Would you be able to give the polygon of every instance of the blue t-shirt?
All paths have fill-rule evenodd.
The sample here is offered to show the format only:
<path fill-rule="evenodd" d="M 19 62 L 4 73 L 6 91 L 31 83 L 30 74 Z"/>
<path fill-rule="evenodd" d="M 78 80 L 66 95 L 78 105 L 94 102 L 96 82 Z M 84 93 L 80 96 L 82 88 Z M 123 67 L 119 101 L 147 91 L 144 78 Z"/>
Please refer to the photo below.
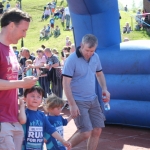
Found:
<path fill-rule="evenodd" d="M 50 24 L 54 24 L 54 19 L 52 19 L 54 18 L 50 19 Z"/>
<path fill-rule="evenodd" d="M 24 138 L 25 136 L 23 143 L 22 150 L 42 150 L 43 148 L 43 142 L 44 136 L 43 138 L 44 132 L 45 132 L 51 135 L 52 134 L 57 130 L 50 124 L 50 123 L 45 115 L 45 114 L 40 111 L 35 111 L 27 109 L 26 108 L 27 123 L 23 125 L 24 133 Z"/>
<path fill-rule="evenodd" d="M 46 32 L 50 32 L 50 26 L 47 26 L 46 30 L 44 31 Z"/>
<path fill-rule="evenodd" d="M 18 59 L 19 52 L 17 50 L 13 52 L 15 53 L 15 54 Z"/>
<path fill-rule="evenodd" d="M 31 68 L 26 71 L 26 76 L 32 76 L 32 68 Z"/>
<path fill-rule="evenodd" d="M 10 8 L 10 4 L 7 4 L 6 7 L 6 9 Z"/>
<path fill-rule="evenodd" d="M 47 116 L 47 117 L 49 121 L 55 128 L 59 134 L 63 137 L 63 126 L 66 126 L 68 123 L 67 119 L 64 119 L 61 115 L 59 116 Z M 49 134 L 45 133 L 44 135 L 44 139 L 45 138 L 47 139 L 47 143 L 46 144 L 47 150 L 66 150 L 66 149 L 61 142 L 50 136 Z M 53 142 L 53 147 L 52 145 Z"/>
<path fill-rule="evenodd" d="M 101 63 L 99 57 L 97 53 L 94 53 L 89 60 L 90 61 L 85 60 L 82 54 L 79 49 L 81 48 L 79 46 L 76 51 L 70 55 L 69 56 L 65 61 L 65 62 L 62 73 L 63 75 L 72 79 L 70 85 L 73 97 L 75 100 L 84 101 L 90 101 L 95 99 L 97 95 L 96 96 L 95 83 L 95 77 L 96 73 L 102 71 L 102 68 Z"/>

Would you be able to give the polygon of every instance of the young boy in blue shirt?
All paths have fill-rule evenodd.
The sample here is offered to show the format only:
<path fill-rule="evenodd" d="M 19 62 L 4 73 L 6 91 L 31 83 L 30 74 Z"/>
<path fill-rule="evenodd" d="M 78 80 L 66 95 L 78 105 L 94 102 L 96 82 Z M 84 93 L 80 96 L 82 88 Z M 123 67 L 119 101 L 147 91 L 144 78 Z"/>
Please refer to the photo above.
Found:
<path fill-rule="evenodd" d="M 64 101 L 60 98 L 53 94 L 54 95 L 49 96 L 46 101 L 46 104 L 45 109 L 48 113 L 48 116 L 47 117 L 49 121 L 51 124 L 52 125 L 56 128 L 57 132 L 63 137 L 63 126 L 66 126 L 68 123 L 72 118 L 70 115 L 67 119 L 65 119 L 60 115 L 62 108 L 64 105 Z M 55 139 L 48 134 L 46 133 L 44 136 L 47 149 L 48 150 L 66 150 L 66 149 L 61 141 L 59 141 L 56 139 Z M 54 144 L 52 147 L 52 143 Z"/>
<path fill-rule="evenodd" d="M 33 71 L 31 67 L 30 69 L 28 66 L 33 64 L 33 63 L 31 59 L 27 59 L 25 62 L 26 66 L 26 76 L 32 76 L 33 75 Z"/>
<path fill-rule="evenodd" d="M 25 90 L 24 95 L 24 101 L 25 101 L 27 105 L 27 109 L 23 112 L 23 108 L 24 109 L 21 104 L 19 118 L 21 124 L 23 124 L 24 134 L 25 134 L 24 139 L 22 150 L 43 150 L 43 143 L 44 139 L 43 134 L 45 132 L 49 134 L 53 137 L 55 138 L 59 141 L 70 150 L 71 146 L 71 144 L 63 139 L 58 133 L 55 128 L 55 127 L 52 126 L 43 112 L 39 111 L 38 110 L 38 106 L 41 104 L 44 93 L 43 89 L 41 87 L 37 86 L 33 86 L 32 88 L 28 89 Z M 22 104 L 22 102 L 20 103 Z"/>
<path fill-rule="evenodd" d="M 50 21 L 51 30 L 51 34 L 53 34 L 54 28 L 54 22 L 55 22 L 54 18 L 51 18 Z"/>

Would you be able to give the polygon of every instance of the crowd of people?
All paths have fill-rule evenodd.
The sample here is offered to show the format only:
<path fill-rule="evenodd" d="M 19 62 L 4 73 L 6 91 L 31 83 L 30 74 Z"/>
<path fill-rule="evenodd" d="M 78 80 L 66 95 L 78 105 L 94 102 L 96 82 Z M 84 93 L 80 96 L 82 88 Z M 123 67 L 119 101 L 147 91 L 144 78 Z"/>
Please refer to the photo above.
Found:
<path fill-rule="evenodd" d="M 7 3 L 6 0 L 2 0 L 2 2 L 0 2 L 0 16 L 6 11 L 10 8 L 11 8 L 10 2 L 8 0 Z M 12 6 L 19 9 L 21 9 L 20 2 L 18 1 L 17 0 L 15 6 Z M 5 1 L 6 3 L 5 5 Z"/>
<path fill-rule="evenodd" d="M 134 28 L 133 26 L 133 22 L 131 22 L 132 26 L 131 28 L 131 24 L 130 26 L 129 22 L 126 22 L 122 29 L 122 32 L 123 34 L 128 33 L 126 34 L 132 33 L 130 32 L 134 30 L 136 31 L 140 31 L 142 28 L 143 30 L 147 29 L 145 30 L 149 29 L 150 23 L 149 19 L 148 18 L 148 14 L 146 10 L 147 9 L 143 9 L 143 12 L 141 8 L 139 8 L 136 13 L 136 14 L 130 17 L 134 17 L 136 23 Z M 124 8 L 124 11 L 128 13 L 129 12 L 127 4 Z M 127 37 L 125 37 L 123 41 L 124 42 L 125 42 L 129 41 L 129 38 Z"/>
<path fill-rule="evenodd" d="M 55 25 L 55 20 L 60 19 L 62 23 L 64 23 L 66 27 L 65 31 L 66 30 L 70 30 L 71 29 L 70 20 L 70 14 L 69 9 L 67 6 L 66 8 L 57 6 L 57 2 L 58 1 L 54 0 L 53 1 L 46 4 L 46 6 L 44 6 L 44 9 L 41 17 L 41 21 L 48 20 L 47 25 L 44 26 L 43 29 L 40 30 L 40 34 L 39 36 L 40 40 L 44 38 L 49 37 L 52 35 L 54 35 L 54 37 L 58 37 L 61 33 L 60 28 L 58 25 Z M 12 8 L 10 2 L 5 0 L 2 1 L 4 2 L 0 2 L 0 16 L 6 11 L 10 8 Z M 16 3 L 14 7 L 20 9 L 21 9 L 21 6 L 19 1 L 16 1 Z M 65 21 L 66 19 L 66 23 Z"/>
<path fill-rule="evenodd" d="M 59 54 L 56 48 L 52 49 L 47 47 L 46 48 L 43 44 L 40 49 L 39 47 L 36 51 L 36 54 L 33 53 L 31 54 L 29 49 L 25 47 L 22 47 L 20 53 L 16 49 L 18 48 L 15 46 L 13 46 L 13 49 L 17 57 L 18 61 L 20 65 L 20 70 L 19 68 L 18 76 L 20 80 L 25 76 L 38 76 L 39 78 L 38 83 L 39 81 L 39 85 L 44 89 L 45 95 L 44 93 L 44 98 L 45 98 L 53 92 L 55 94 L 59 97 L 62 97 L 62 87 L 61 83 L 62 81 L 61 72 L 63 64 L 66 59 L 71 53 L 75 51 L 75 49 L 74 45 L 71 45 L 71 47 L 67 46 L 64 46 L 64 47 L 61 54 L 64 54 L 60 62 L 58 55 L 60 55 Z M 23 94 L 23 89 L 19 88 L 19 96 L 22 96 Z M 51 85 L 51 90 L 50 87 L 50 83 Z"/>
<path fill-rule="evenodd" d="M 1 19 L 0 48 L 1 49 L 0 56 L 0 65 L 1 69 L 0 76 L 0 136 L 0 149 L 2 150 L 6 149 L 17 150 L 37 149 L 42 150 L 45 142 L 47 149 L 66 150 L 65 146 L 69 150 L 84 140 L 89 139 L 88 145 L 88 149 L 96 150 L 98 142 L 104 123 L 105 118 L 98 101 L 98 98 L 95 92 L 95 74 L 102 89 L 103 101 L 106 102 L 110 100 L 110 94 L 107 89 L 105 78 L 102 69 L 101 63 L 98 56 L 95 52 L 98 42 L 97 38 L 93 35 L 89 34 L 85 35 L 82 39 L 81 44 L 75 52 L 75 45 L 71 42 L 69 37 L 67 36 L 64 42 L 64 46 L 61 52 L 61 60 L 59 60 L 57 49 L 53 49 L 42 45 L 36 50 L 36 54 L 30 52 L 29 48 L 23 47 L 18 51 L 16 46 L 11 47 L 11 44 L 17 44 L 18 40 L 26 36 L 26 31 L 28 30 L 31 19 L 30 15 L 17 8 L 12 8 L 3 13 Z M 74 120 L 78 130 L 71 138 L 69 141 L 63 140 L 63 126 L 67 125 L 72 118 Z M 62 91 L 63 87 L 67 98 L 70 109 L 70 115 L 66 120 L 60 115 L 64 102 L 62 99 Z M 42 104 L 45 112 L 44 113 L 37 109 Z M 65 13 L 65 17 L 69 19 L 69 14 Z M 18 94 L 20 95 L 19 100 L 19 109 L 18 106 Z M 53 6 L 50 11 L 55 12 Z M 69 27 L 67 23 L 65 27 Z M 85 107 L 86 104 L 89 107 Z"/>
<path fill-rule="evenodd" d="M 57 7 L 57 2 L 54 0 L 50 3 L 50 1 L 44 8 L 43 15 L 42 13 L 41 21 L 48 20 L 50 21 L 48 22 L 47 26 L 44 26 L 44 28 L 40 30 L 40 39 L 47 37 L 48 37 L 53 34 L 55 36 L 53 37 L 58 37 L 60 34 L 60 29 L 58 25 L 55 26 L 55 20 L 60 19 L 63 24 L 65 23 L 63 22 L 65 22 L 66 29 L 64 30 L 69 30 L 71 29 L 70 20 L 70 14 L 69 9 L 67 6 L 66 8 L 62 7 Z M 66 20 L 66 23 L 65 21 Z"/>
<path fill-rule="evenodd" d="M 135 18 L 136 23 L 135 28 L 136 31 L 140 31 L 140 30 L 145 28 L 149 28 L 149 27 L 148 23 L 149 25 L 148 15 L 146 9 L 143 9 L 143 12 L 141 8 L 139 8 L 136 13 Z M 131 29 L 131 26 L 130 28 L 128 21 L 125 26 L 123 28 L 123 33 L 130 33 Z M 127 12 L 128 12 L 128 9 L 127 4 L 124 8 L 124 11 Z M 131 17 L 133 17 L 132 15 Z"/>

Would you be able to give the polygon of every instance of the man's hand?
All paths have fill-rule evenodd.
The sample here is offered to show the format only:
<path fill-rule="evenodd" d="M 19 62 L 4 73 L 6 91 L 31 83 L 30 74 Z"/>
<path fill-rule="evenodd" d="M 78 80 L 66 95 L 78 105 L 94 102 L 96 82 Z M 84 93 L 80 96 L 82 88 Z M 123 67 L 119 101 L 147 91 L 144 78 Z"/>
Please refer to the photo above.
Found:
<path fill-rule="evenodd" d="M 110 100 L 110 93 L 106 90 L 102 90 L 102 98 L 103 102 L 109 102 Z"/>
<path fill-rule="evenodd" d="M 72 117 L 72 118 L 76 118 L 79 114 L 80 116 L 80 112 L 78 106 L 76 104 L 71 106 L 69 104 L 70 109 L 70 113 Z"/>
<path fill-rule="evenodd" d="M 48 69 L 50 69 L 50 66 L 48 64 L 44 64 L 44 67 Z"/>
<path fill-rule="evenodd" d="M 22 87 L 28 89 L 26 88 L 30 88 L 35 85 L 37 80 L 39 79 L 33 76 L 27 76 L 29 77 L 24 77 L 22 80 Z"/>
<path fill-rule="evenodd" d="M 65 147 L 67 147 L 67 150 L 71 150 L 71 143 L 68 141 L 63 140 L 65 141 L 62 142 Z"/>
<path fill-rule="evenodd" d="M 35 66 L 32 64 L 30 64 L 26 67 L 29 68 L 33 68 Z"/>

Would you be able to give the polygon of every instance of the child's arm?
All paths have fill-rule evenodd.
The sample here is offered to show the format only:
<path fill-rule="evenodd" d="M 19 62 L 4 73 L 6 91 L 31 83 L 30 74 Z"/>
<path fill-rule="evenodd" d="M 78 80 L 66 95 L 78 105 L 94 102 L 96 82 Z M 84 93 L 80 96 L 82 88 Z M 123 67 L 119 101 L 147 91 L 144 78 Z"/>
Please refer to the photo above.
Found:
<path fill-rule="evenodd" d="M 67 118 L 68 123 L 69 122 L 73 119 L 71 115 Z"/>
<path fill-rule="evenodd" d="M 72 149 L 71 148 L 71 143 L 69 141 L 65 141 L 59 134 L 56 130 L 52 135 L 55 139 L 59 140 L 62 144 L 68 148 L 68 150 Z"/>
<path fill-rule="evenodd" d="M 26 117 L 25 110 L 25 105 L 23 99 L 19 99 L 20 106 L 20 110 L 18 118 L 20 124 L 25 124 L 27 119 Z"/>
<path fill-rule="evenodd" d="M 68 149 L 69 150 L 71 149 L 71 145 L 70 142 L 64 140 L 60 134 L 56 131 L 55 127 L 51 125 L 46 116 L 45 117 L 45 132 L 46 132 L 52 136 L 56 139 L 60 141 L 63 145 L 67 147 Z"/>

